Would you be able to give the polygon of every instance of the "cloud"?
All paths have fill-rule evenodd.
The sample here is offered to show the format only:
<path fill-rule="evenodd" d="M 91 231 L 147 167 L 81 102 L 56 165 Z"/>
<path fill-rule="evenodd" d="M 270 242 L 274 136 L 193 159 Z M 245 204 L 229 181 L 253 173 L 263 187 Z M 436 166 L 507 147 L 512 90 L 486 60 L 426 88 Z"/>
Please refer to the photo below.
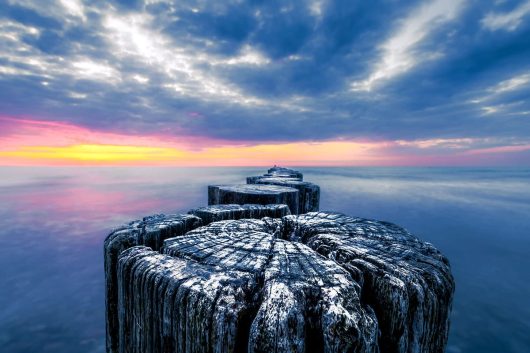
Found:
<path fill-rule="evenodd" d="M 417 140 L 407 141 L 399 140 L 395 142 L 401 146 L 410 146 L 422 149 L 426 149 L 436 147 L 446 148 L 453 149 L 460 149 L 467 148 L 471 146 L 476 143 L 476 139 L 468 138 L 453 138 L 449 139 L 439 139 Z"/>
<path fill-rule="evenodd" d="M 116 82 L 120 80 L 120 73 L 116 69 L 111 66 L 104 63 L 100 63 L 93 61 L 89 59 L 81 59 L 71 63 L 71 72 L 80 78 L 94 80 L 103 80 L 104 82 L 111 83 Z"/>
<path fill-rule="evenodd" d="M 328 141 L 403 141 L 392 144 L 392 148 L 413 150 L 418 154 L 435 148 L 445 151 L 472 148 L 488 138 L 500 146 L 515 142 L 523 144 L 530 134 L 530 122 L 526 118 L 530 109 L 529 73 L 530 47 L 528 40 L 530 30 L 521 16 L 516 31 L 492 30 L 485 26 L 484 18 L 526 8 L 527 1 L 516 1 L 504 4 L 450 0 L 396 2 L 381 0 L 371 2 L 340 0 L 225 1 L 221 2 L 155 0 L 110 2 L 105 1 L 11 0 L 0 4 L 0 114 L 25 120 L 57 121 L 89 130 L 124 136 L 165 136 L 176 141 L 193 136 L 197 148 L 206 141 L 229 141 L 233 144 L 280 144 Z"/>
<path fill-rule="evenodd" d="M 215 73 L 209 73 L 201 69 L 199 65 L 208 63 L 213 64 L 239 65 L 251 63 L 256 64 L 263 64 L 267 61 L 247 46 L 241 56 L 224 61 L 209 56 L 203 53 L 198 53 L 184 45 L 180 46 L 172 45 L 171 40 L 161 33 L 150 29 L 152 18 L 146 15 L 121 16 L 115 13 L 105 16 L 103 23 L 106 33 L 105 37 L 112 48 L 113 54 L 122 60 L 129 58 L 136 59 L 149 68 L 164 75 L 167 81 L 163 86 L 182 95 L 197 98 L 225 100 L 233 103 L 244 104 L 260 104 L 259 99 L 244 94 L 236 87 L 224 82 L 216 77 Z"/>
<path fill-rule="evenodd" d="M 470 103 L 478 105 L 485 115 L 501 114 L 504 116 L 509 116 L 526 115 L 530 108 L 530 106 L 524 98 L 528 95 L 528 88 L 530 85 L 530 73 L 524 72 L 512 77 L 501 81 L 483 91 L 481 96 L 470 100 Z"/>
<path fill-rule="evenodd" d="M 501 30 L 510 31 L 514 31 L 519 28 L 524 19 L 530 12 L 530 0 L 522 3 L 510 12 L 503 13 L 491 12 L 484 17 L 481 22 L 484 28 L 493 31 Z"/>
<path fill-rule="evenodd" d="M 406 18 L 401 22 L 395 34 L 393 35 L 380 46 L 382 53 L 381 57 L 374 66 L 373 70 L 365 80 L 352 82 L 351 89 L 354 91 L 370 91 L 376 83 L 391 79 L 397 75 L 405 73 L 421 62 L 439 57 L 441 54 L 434 52 L 422 52 L 419 50 L 415 50 L 420 43 L 428 38 L 428 36 L 438 28 L 455 18 L 460 12 L 463 4 L 463 0 L 436 0 L 429 3 L 421 5 L 417 8 Z"/>
<path fill-rule="evenodd" d="M 506 80 L 502 81 L 497 85 L 489 90 L 493 94 L 500 94 L 516 90 L 528 85 L 530 82 L 530 73 L 525 73 L 518 75 Z"/>
<path fill-rule="evenodd" d="M 80 18 L 84 21 L 86 21 L 85 11 L 83 3 L 79 0 L 60 0 L 59 2 L 64 8 L 69 15 L 75 16 Z"/>

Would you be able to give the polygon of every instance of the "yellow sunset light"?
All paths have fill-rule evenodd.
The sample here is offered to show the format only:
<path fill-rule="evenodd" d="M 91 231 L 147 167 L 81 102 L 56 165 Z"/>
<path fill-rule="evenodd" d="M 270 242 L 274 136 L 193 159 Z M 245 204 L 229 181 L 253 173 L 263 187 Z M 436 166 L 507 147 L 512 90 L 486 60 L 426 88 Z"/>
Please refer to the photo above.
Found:
<path fill-rule="evenodd" d="M 161 161 L 167 161 L 180 158 L 186 154 L 178 149 L 159 147 L 109 145 L 81 144 L 83 145 L 59 146 L 23 146 L 14 151 L 10 151 L 0 152 L 0 157 L 6 157 L 36 160 L 53 160 L 74 161 L 97 162 L 121 162 L 148 161 L 152 160 Z"/>
<path fill-rule="evenodd" d="M 168 165 L 237 165 L 267 163 L 277 163 L 293 161 L 300 163 L 356 161 L 361 162 L 376 160 L 381 157 L 377 152 L 383 145 L 375 143 L 363 143 L 343 141 L 329 141 L 316 143 L 305 142 L 289 143 L 265 144 L 250 146 L 227 146 L 209 147 L 198 150 L 190 150 L 181 148 L 101 144 L 84 144 L 64 146 L 21 146 L 15 149 L 6 151 L 0 151 L 0 160 L 21 162 L 26 161 L 59 164 L 145 164 Z"/>

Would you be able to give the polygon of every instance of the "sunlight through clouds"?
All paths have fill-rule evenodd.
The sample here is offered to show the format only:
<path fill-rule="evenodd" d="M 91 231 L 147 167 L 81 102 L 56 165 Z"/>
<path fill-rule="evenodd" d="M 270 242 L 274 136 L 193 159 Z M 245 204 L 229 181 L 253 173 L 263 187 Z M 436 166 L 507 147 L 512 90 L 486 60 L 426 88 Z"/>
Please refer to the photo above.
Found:
<path fill-rule="evenodd" d="M 84 21 L 86 21 L 86 18 L 83 3 L 79 0 L 60 0 L 60 3 L 70 15 L 76 16 L 80 18 Z"/>
<path fill-rule="evenodd" d="M 93 80 L 101 80 L 105 82 L 113 83 L 117 83 L 121 80 L 119 71 L 112 67 L 108 65 L 101 63 L 95 62 L 86 58 L 84 58 L 72 63 L 72 67 L 75 73 L 78 77 Z"/>
<path fill-rule="evenodd" d="M 107 38 L 110 45 L 114 47 L 113 53 L 119 57 L 131 56 L 136 58 L 166 75 L 168 81 L 165 86 L 175 88 L 174 91 L 182 95 L 204 99 L 227 99 L 230 103 L 245 104 L 262 104 L 260 100 L 254 97 L 245 95 L 235 87 L 219 80 L 215 75 L 207 74 L 197 67 L 197 64 L 211 62 L 215 65 L 216 59 L 200 53 L 194 53 L 184 46 L 176 46 L 172 44 L 170 39 L 157 31 L 149 29 L 152 19 L 148 15 L 121 16 L 114 13 L 105 17 L 104 26 L 108 31 Z M 226 64 L 235 64 L 250 63 L 261 64 L 266 61 L 257 53 L 247 49 L 243 56 L 228 60 Z"/>

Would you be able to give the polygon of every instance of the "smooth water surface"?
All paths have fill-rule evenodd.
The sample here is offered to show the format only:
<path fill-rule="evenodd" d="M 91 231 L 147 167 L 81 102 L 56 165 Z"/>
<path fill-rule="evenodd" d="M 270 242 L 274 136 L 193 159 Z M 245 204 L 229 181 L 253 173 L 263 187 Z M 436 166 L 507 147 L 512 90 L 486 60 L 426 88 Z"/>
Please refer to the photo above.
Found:
<path fill-rule="evenodd" d="M 0 167 L 0 353 L 42 352 L 65 353 L 104 352 L 103 240 L 113 226 L 154 213 L 180 213 L 207 203 L 206 186 L 211 183 L 242 183 L 246 176 L 263 174 L 263 168 L 116 168 Z M 321 209 L 339 211 L 351 215 L 390 221 L 403 226 L 418 236 L 434 244 L 450 259 L 457 286 L 453 311 L 448 353 L 530 353 L 530 169 L 404 168 L 301 168 L 306 179 L 321 185 Z"/>

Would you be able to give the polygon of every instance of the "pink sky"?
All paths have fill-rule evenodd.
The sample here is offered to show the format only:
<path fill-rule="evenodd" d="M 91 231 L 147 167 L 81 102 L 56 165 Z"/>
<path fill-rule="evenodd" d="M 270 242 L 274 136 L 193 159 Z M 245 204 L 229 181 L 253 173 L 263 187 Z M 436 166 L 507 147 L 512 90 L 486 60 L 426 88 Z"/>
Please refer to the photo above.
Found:
<path fill-rule="evenodd" d="M 317 165 L 328 166 L 359 165 L 373 166 L 430 165 L 487 165 L 510 164 L 512 156 L 522 153 L 529 154 L 530 144 L 490 146 L 486 140 L 467 138 L 457 138 L 422 140 L 373 141 L 365 140 L 344 140 L 246 143 L 189 136 L 143 135 L 130 135 L 91 130 L 87 128 L 67 123 L 7 117 L 0 117 L 0 123 L 3 129 L 0 139 L 0 165 L 173 165 L 180 166 L 252 166 L 277 164 L 286 165 Z"/>

